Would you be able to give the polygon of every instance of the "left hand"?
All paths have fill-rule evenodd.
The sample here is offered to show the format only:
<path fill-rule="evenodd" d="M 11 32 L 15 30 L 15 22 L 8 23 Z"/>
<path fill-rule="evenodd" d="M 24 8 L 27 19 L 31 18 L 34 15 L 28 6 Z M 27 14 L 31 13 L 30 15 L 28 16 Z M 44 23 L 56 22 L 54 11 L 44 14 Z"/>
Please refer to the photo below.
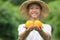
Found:
<path fill-rule="evenodd" d="M 37 31 L 40 31 L 42 29 L 40 28 L 36 25 L 34 25 L 34 29 Z"/>

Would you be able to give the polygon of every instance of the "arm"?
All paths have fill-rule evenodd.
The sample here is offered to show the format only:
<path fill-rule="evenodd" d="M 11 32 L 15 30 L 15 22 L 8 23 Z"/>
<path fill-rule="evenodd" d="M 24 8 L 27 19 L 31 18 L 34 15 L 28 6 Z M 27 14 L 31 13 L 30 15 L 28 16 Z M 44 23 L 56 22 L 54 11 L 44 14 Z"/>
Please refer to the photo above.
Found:
<path fill-rule="evenodd" d="M 26 28 L 25 32 L 21 33 L 20 36 L 20 40 L 25 40 L 29 34 L 33 29 L 33 27 L 31 27 L 27 29 Z"/>
<path fill-rule="evenodd" d="M 25 40 L 29 33 L 30 33 L 27 29 L 25 32 L 20 34 L 20 40 Z"/>
<path fill-rule="evenodd" d="M 50 40 L 50 35 L 46 32 L 45 32 L 41 29 L 38 30 L 38 31 L 41 36 L 42 36 L 44 40 Z"/>
<path fill-rule="evenodd" d="M 43 28 L 39 28 L 35 26 L 35 30 L 37 30 L 44 40 L 50 40 L 50 36 L 48 32 L 46 32 L 43 30 L 41 29 Z M 48 31 L 49 31 L 49 30 L 48 29 Z"/>

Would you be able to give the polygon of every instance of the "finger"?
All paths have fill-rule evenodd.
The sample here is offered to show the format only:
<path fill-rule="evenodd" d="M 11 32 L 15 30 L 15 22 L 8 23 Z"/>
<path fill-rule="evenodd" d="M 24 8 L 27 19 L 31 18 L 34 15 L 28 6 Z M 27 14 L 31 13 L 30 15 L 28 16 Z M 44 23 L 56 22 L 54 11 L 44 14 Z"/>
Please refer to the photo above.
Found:
<path fill-rule="evenodd" d="M 33 30 L 33 26 L 32 25 L 29 29 L 32 31 Z"/>

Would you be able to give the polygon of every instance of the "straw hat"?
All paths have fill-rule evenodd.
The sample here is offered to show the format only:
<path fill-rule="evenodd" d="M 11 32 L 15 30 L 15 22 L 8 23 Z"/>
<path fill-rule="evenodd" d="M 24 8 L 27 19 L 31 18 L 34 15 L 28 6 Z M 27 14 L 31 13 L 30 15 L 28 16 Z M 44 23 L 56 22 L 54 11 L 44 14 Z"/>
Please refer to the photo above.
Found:
<path fill-rule="evenodd" d="M 29 16 L 27 10 L 27 6 L 32 3 L 34 2 L 40 4 L 42 8 L 42 13 L 41 11 L 40 19 L 42 19 L 48 16 L 49 10 L 49 9 L 46 3 L 40 0 L 28 0 L 24 2 L 23 2 L 20 7 L 19 10 L 19 11 L 23 18 L 28 19 L 29 19 Z"/>

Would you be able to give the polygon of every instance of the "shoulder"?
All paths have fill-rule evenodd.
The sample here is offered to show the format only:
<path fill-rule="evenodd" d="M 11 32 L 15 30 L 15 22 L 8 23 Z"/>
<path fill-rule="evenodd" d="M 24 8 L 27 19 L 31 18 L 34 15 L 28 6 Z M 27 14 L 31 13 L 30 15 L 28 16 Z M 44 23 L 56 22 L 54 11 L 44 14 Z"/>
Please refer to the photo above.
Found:
<path fill-rule="evenodd" d="M 43 28 L 42 29 L 46 31 L 51 31 L 52 27 L 51 29 L 51 25 L 47 24 L 43 24 L 42 26 Z"/>
<path fill-rule="evenodd" d="M 50 36 L 51 34 L 51 29 L 52 31 L 51 25 L 47 24 L 43 24 L 42 28 L 43 26 L 42 30 L 43 28 L 44 32 L 48 32 Z"/>
<path fill-rule="evenodd" d="M 21 24 L 18 26 L 18 30 L 19 30 L 25 27 L 25 24 Z"/>
<path fill-rule="evenodd" d="M 47 26 L 47 28 L 51 28 L 51 25 L 49 24 L 43 24 L 42 26 L 46 28 Z"/>
<path fill-rule="evenodd" d="M 21 27 L 25 26 L 25 24 L 21 24 L 17 27 Z"/>

